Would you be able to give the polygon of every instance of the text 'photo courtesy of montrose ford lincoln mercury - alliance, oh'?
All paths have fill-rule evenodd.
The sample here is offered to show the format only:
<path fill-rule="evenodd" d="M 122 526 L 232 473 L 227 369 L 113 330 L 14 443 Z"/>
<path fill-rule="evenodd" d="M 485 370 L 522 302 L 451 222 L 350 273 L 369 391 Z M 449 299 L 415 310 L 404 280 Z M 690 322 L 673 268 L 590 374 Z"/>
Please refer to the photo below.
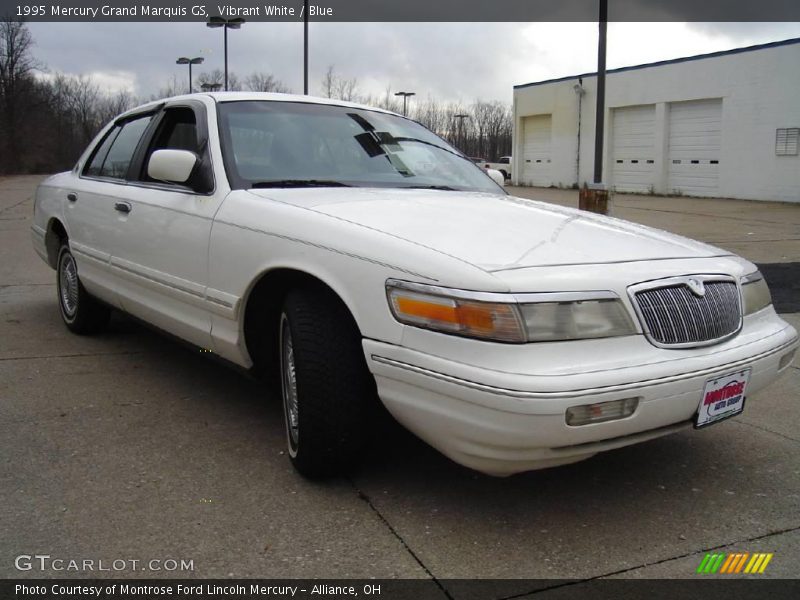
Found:
<path fill-rule="evenodd" d="M 760 406 L 755 394 L 788 368 L 798 345 L 797 332 L 774 312 L 766 282 L 752 263 L 719 248 L 621 220 L 510 196 L 503 190 L 501 174 L 486 171 L 420 124 L 394 113 L 338 101 L 280 94 L 221 93 L 192 95 L 151 103 L 121 115 L 101 132 L 72 169 L 43 181 L 36 194 L 32 238 L 36 251 L 56 272 L 58 302 L 65 326 L 80 335 L 99 331 L 116 308 L 258 375 L 282 398 L 289 457 L 300 472 L 310 477 L 341 473 L 358 460 L 380 402 L 405 427 L 453 460 L 481 472 L 499 476 L 579 461 L 601 452 L 693 427 L 699 429 Z"/>

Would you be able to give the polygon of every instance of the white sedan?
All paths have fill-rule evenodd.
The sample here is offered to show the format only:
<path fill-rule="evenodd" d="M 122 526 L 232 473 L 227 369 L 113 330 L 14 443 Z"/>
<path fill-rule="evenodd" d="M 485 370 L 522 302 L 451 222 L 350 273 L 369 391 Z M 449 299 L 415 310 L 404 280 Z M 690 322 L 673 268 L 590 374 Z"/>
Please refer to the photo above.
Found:
<path fill-rule="evenodd" d="M 464 155 L 420 125 L 400 115 L 348 103 L 289 95 L 223 93 L 189 95 L 148 104 L 121 115 L 100 133 L 71 171 L 50 177 L 37 189 L 32 237 L 35 250 L 57 273 L 59 310 L 68 329 L 83 335 L 102 329 L 111 309 L 121 310 L 272 381 L 283 400 L 288 453 L 297 470 L 310 477 L 340 472 L 357 459 L 371 430 L 370 418 L 379 401 L 408 429 L 458 463 L 489 474 L 502 475 L 577 461 L 601 452 L 689 428 L 701 428 L 742 412 L 748 399 L 788 368 L 798 344 L 797 332 L 774 312 L 767 285 L 753 264 L 724 250 L 628 222 L 510 196 Z M 756 398 L 745 409 L 759 411 Z"/>

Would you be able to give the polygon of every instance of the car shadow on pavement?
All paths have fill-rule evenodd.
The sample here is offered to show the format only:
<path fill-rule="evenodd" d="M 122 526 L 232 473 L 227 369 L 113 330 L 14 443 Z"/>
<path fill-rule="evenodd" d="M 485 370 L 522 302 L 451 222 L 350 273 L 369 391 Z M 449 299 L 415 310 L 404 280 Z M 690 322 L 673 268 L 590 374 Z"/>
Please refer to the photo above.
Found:
<path fill-rule="evenodd" d="M 92 486 L 136 489 L 136 498 L 157 492 L 156 506 L 172 511 L 188 492 L 217 501 L 220 521 L 242 527 L 255 519 L 261 533 L 269 531 L 290 495 L 309 509 L 311 522 L 334 522 L 336 505 L 356 496 L 367 504 L 362 520 L 372 513 L 438 578 L 510 577 L 587 577 L 614 573 L 794 526 L 800 499 L 800 476 L 797 470 L 797 444 L 736 419 L 696 432 L 692 430 L 602 454 L 580 463 L 496 479 L 456 465 L 383 414 L 371 431 L 373 439 L 360 464 L 348 477 L 310 482 L 293 472 L 285 452 L 281 403 L 256 381 L 126 317 L 115 315 L 106 334 L 83 339 L 65 333 L 52 301 L 27 304 L 20 319 L 43 319 L 41 336 L 50 336 L 66 358 L 84 371 L 71 370 L 61 383 L 75 400 L 54 405 L 33 381 L 20 413 L 69 411 L 63 426 L 53 428 L 39 441 L 77 452 L 81 458 L 72 480 L 78 482 L 92 473 Z M 36 497 L 47 498 L 47 489 L 68 464 L 43 465 L 43 471 L 20 480 Z M 165 524 L 158 518 L 137 533 L 144 544 L 160 535 Z M 77 507 L 84 489 L 68 483 L 69 505 Z M 35 432 L 39 425 L 20 416 L 20 426 Z M 143 515 L 153 516 L 152 508 L 143 508 Z"/>

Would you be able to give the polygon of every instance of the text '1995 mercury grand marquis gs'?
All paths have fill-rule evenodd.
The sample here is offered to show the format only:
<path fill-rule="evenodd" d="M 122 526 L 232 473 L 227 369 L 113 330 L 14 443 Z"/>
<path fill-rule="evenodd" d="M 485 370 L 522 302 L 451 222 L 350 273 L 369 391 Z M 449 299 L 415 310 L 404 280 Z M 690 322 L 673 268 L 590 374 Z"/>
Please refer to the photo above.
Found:
<path fill-rule="evenodd" d="M 59 310 L 68 328 L 81 335 L 102 329 L 113 307 L 180 338 L 280 384 L 288 452 L 295 467 L 308 477 L 342 472 L 360 455 L 378 400 L 405 427 L 455 461 L 487 474 L 504 475 L 578 461 L 598 453 L 692 427 L 701 428 L 742 412 L 747 398 L 770 383 L 790 364 L 798 343 L 797 332 L 775 314 L 766 282 L 752 263 L 718 248 L 620 220 L 513 197 L 460 152 L 416 122 L 386 111 L 336 101 L 277 94 L 222 93 L 189 95 L 148 104 L 121 115 L 100 133 L 71 171 L 50 177 L 37 189 L 32 237 L 35 249 L 57 273 Z"/>

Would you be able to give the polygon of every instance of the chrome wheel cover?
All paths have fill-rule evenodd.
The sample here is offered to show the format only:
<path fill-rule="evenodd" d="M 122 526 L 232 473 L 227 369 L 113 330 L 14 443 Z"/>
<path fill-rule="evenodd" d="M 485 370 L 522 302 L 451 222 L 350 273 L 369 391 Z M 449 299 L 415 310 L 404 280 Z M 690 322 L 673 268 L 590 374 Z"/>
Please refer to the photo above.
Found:
<path fill-rule="evenodd" d="M 65 315 L 69 318 L 74 317 L 77 311 L 79 294 L 79 283 L 76 264 L 72 255 L 68 253 L 62 257 L 59 275 L 59 292 L 62 309 Z"/>
<path fill-rule="evenodd" d="M 281 319 L 280 334 L 281 372 L 282 394 L 289 451 L 292 456 L 296 455 L 299 442 L 299 408 L 297 386 L 296 370 L 291 332 L 286 315 L 282 315 Z"/>

